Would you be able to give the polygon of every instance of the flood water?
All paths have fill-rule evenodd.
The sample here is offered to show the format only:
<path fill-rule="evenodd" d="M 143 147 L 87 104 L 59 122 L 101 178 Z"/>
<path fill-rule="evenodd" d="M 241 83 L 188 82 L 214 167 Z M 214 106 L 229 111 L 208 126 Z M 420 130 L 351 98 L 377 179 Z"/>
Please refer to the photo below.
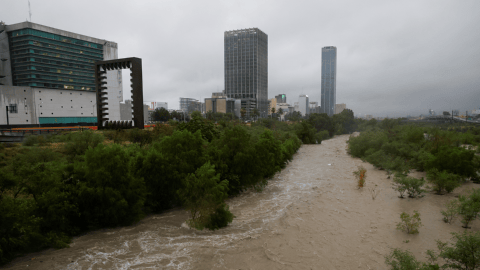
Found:
<path fill-rule="evenodd" d="M 303 145 L 290 164 L 270 181 L 262 192 L 249 191 L 227 201 L 232 212 L 236 217 L 228 227 L 215 231 L 189 229 L 185 224 L 189 213 L 180 209 L 175 209 L 162 214 L 149 216 L 133 226 L 97 231 L 75 238 L 69 249 L 49 250 L 19 258 L 7 266 L 7 269 L 352 269 L 384 269 L 384 257 L 392 246 L 402 246 L 406 238 L 413 242 L 407 247 L 418 253 L 435 246 L 434 238 L 442 232 L 456 230 L 454 225 L 437 223 L 431 233 L 425 233 L 423 239 L 407 236 L 395 230 L 395 220 L 400 210 L 413 207 L 421 211 L 427 207 L 438 209 L 447 198 L 425 196 L 422 208 L 419 201 L 399 200 L 392 192 L 384 173 L 346 154 L 346 141 L 349 136 L 338 136 L 319 145 Z M 355 180 L 352 173 L 359 164 L 364 164 L 369 171 L 367 181 L 374 181 L 381 193 L 374 201 L 367 190 L 362 191 L 355 188 Z M 437 216 L 428 214 L 425 222 L 436 222 Z M 473 224 L 472 228 L 477 231 L 480 226 Z"/>

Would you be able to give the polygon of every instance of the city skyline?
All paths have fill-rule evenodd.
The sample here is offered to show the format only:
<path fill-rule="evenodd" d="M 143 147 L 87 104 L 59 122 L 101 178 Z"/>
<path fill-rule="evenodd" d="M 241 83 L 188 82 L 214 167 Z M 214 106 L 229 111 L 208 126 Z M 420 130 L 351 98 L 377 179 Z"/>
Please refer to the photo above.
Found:
<path fill-rule="evenodd" d="M 478 93 L 480 82 L 480 55 L 477 48 L 480 37 L 471 32 L 480 21 L 475 11 L 480 9 L 480 1 L 463 1 L 461 5 L 454 1 L 407 1 L 386 3 L 381 1 L 320 3 L 310 2 L 300 5 L 287 1 L 279 3 L 245 1 L 167 2 L 157 3 L 121 1 L 109 2 L 86 1 L 81 6 L 62 1 L 51 1 L 48 6 L 37 0 L 31 0 L 32 22 L 85 35 L 114 41 L 119 44 L 118 58 L 135 56 L 143 59 L 145 101 L 169 102 L 173 110 L 178 108 L 178 97 L 189 97 L 202 100 L 213 92 L 224 90 L 224 68 L 223 33 L 228 30 L 256 27 L 269 34 L 269 99 L 281 93 L 294 99 L 300 94 L 308 94 L 311 101 L 320 102 L 321 47 L 337 46 L 339 59 L 336 103 L 345 103 L 357 114 L 400 116 L 424 114 L 430 109 L 437 111 L 457 109 L 463 111 L 479 107 Z M 5 8 L 0 11 L 0 19 L 8 24 L 23 22 L 28 16 L 28 5 L 22 1 L 6 1 L 1 3 Z M 85 13 L 103 18 L 101 26 L 85 19 Z M 64 11 L 52 16 L 51 6 Z M 129 17 L 134 20 L 116 20 L 120 17 Z M 317 16 L 319 8 L 324 11 L 323 16 Z M 87 7 L 95 4 L 97 8 L 92 10 Z"/>

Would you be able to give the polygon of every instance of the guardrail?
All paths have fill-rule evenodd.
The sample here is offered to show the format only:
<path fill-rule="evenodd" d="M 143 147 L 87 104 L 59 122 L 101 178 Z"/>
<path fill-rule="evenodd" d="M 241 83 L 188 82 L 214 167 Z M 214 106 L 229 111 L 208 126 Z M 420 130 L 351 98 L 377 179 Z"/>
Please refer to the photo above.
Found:
<path fill-rule="evenodd" d="M 66 131 L 74 131 L 86 129 L 87 128 L 80 127 L 77 127 L 73 128 L 60 128 L 44 129 L 46 128 L 40 129 L 0 129 L 0 142 L 6 142 L 11 143 L 18 142 L 22 142 L 23 140 L 26 135 L 36 135 L 57 134 Z"/>

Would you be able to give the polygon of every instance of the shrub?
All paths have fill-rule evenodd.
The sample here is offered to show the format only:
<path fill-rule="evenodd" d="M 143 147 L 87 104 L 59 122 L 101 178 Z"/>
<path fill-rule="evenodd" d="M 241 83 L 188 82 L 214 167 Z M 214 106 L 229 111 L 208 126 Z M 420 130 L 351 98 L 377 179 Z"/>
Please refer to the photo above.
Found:
<path fill-rule="evenodd" d="M 459 215 L 463 217 L 462 218 L 463 227 L 465 228 L 469 228 L 468 226 L 471 221 L 475 220 L 480 212 L 480 189 L 477 189 L 472 191 L 470 195 L 468 197 L 464 195 L 459 196 L 459 200 L 460 204 L 459 209 L 458 207 Z"/>
<path fill-rule="evenodd" d="M 130 142 L 140 144 L 140 146 L 143 146 L 152 143 L 153 138 L 153 134 L 151 131 L 143 129 L 133 128 L 135 129 L 132 129 L 128 130 L 128 137 Z"/>
<path fill-rule="evenodd" d="M 205 147 L 205 141 L 203 140 L 199 130 L 194 134 L 186 131 L 176 131 L 170 136 L 163 137 L 160 142 L 155 142 L 149 149 L 139 153 L 133 160 L 133 169 L 134 175 L 138 178 L 143 178 L 147 188 L 147 193 L 145 205 L 155 212 L 158 212 L 170 208 L 181 203 L 177 196 L 177 192 L 182 186 L 182 179 L 193 173 L 206 162 Z"/>
<path fill-rule="evenodd" d="M 167 124 L 156 124 L 153 130 L 154 138 L 161 138 L 165 136 L 169 136 L 173 135 L 174 129 L 174 127 Z"/>
<path fill-rule="evenodd" d="M 435 169 L 440 170 L 444 170 L 450 173 L 458 175 L 464 177 L 472 177 L 476 176 L 476 170 L 474 160 L 475 152 L 458 147 L 453 147 L 449 145 L 444 145 L 439 147 L 437 151 L 433 151 L 434 158 L 429 161 L 424 165 L 427 170 Z"/>
<path fill-rule="evenodd" d="M 25 146 L 32 146 L 36 144 L 38 144 L 38 135 L 28 135 L 23 139 L 22 144 Z"/>
<path fill-rule="evenodd" d="M 391 253 L 389 255 L 385 256 L 385 263 L 392 268 L 389 269 L 396 270 L 416 270 L 421 268 L 422 267 L 422 263 L 416 260 L 414 256 L 409 250 L 403 251 L 399 249 L 393 249 Z"/>
<path fill-rule="evenodd" d="M 445 217 L 443 218 L 444 222 L 449 223 L 453 222 L 459 212 L 460 203 L 458 200 L 454 199 L 455 200 L 450 200 L 450 201 L 446 203 L 446 210 L 440 212 Z"/>
<path fill-rule="evenodd" d="M 422 226 L 420 215 L 417 211 L 414 211 L 414 214 L 411 216 L 405 212 L 401 213 L 400 217 L 402 221 L 397 224 L 397 229 L 402 231 L 406 231 L 409 234 L 414 234 L 418 233 L 418 228 Z"/>
<path fill-rule="evenodd" d="M 427 172 L 427 178 L 434 186 L 434 190 L 436 190 L 437 194 L 442 194 L 444 190 L 448 193 L 452 192 L 453 190 L 461 185 L 460 181 L 460 177 L 458 175 L 445 171 L 445 170 L 440 172 L 440 171 L 435 168 L 428 171 Z"/>
<path fill-rule="evenodd" d="M 64 151 L 67 156 L 71 159 L 73 159 L 79 156 L 84 155 L 88 148 L 95 148 L 99 144 L 103 142 L 104 138 L 102 134 L 97 132 L 90 131 L 90 130 L 79 132 L 71 132 L 69 140 L 64 146 Z"/>
<path fill-rule="evenodd" d="M 217 229 L 218 225 L 226 225 L 230 216 L 227 212 L 228 211 L 223 204 L 227 196 L 228 184 L 227 180 L 220 181 L 220 175 L 215 173 L 214 164 L 213 166 L 208 161 L 193 174 L 189 174 L 183 181 L 183 186 L 177 193 L 184 203 L 185 207 L 190 213 L 190 219 L 186 222 L 192 227 L 201 230 L 208 225 L 210 228 Z M 214 216 L 212 222 L 212 214 Z"/>
<path fill-rule="evenodd" d="M 457 233 L 452 233 L 455 242 L 453 245 L 449 245 L 440 241 L 436 241 L 439 249 L 441 253 L 438 255 L 446 261 L 442 268 L 463 269 L 480 269 L 480 232 L 470 233 L 465 231 L 461 234 Z"/>
<path fill-rule="evenodd" d="M 364 167 L 360 166 L 357 171 L 354 171 L 353 173 L 357 179 L 357 183 L 359 188 L 363 187 L 365 184 L 366 178 L 366 174 L 367 170 Z"/>
<path fill-rule="evenodd" d="M 234 216 L 229 210 L 229 206 L 224 203 L 218 207 L 212 215 L 210 215 L 210 219 L 209 220 L 205 226 L 207 229 L 214 230 L 219 229 L 226 226 L 233 221 Z"/>
<path fill-rule="evenodd" d="M 314 127 L 306 121 L 302 121 L 296 125 L 296 134 L 299 139 L 305 144 L 316 144 L 317 142 L 315 134 L 316 134 L 316 131 Z"/>
<path fill-rule="evenodd" d="M 127 225 L 140 219 L 143 213 L 141 209 L 144 203 L 145 191 L 145 186 L 142 178 L 132 177 L 129 165 L 129 157 L 119 145 L 114 144 L 108 147 L 100 144 L 97 147 L 89 149 L 85 154 L 84 179 L 80 181 L 78 188 L 79 198 L 79 207 L 84 220 L 89 226 L 108 226 Z"/>
<path fill-rule="evenodd" d="M 394 190 L 398 191 L 400 194 L 400 198 L 403 198 L 405 192 L 408 193 L 409 197 L 414 198 L 425 192 L 422 188 L 425 182 L 424 178 L 418 179 L 413 177 L 409 177 L 402 174 L 396 174 L 393 181 L 394 183 Z"/>
<path fill-rule="evenodd" d="M 192 113 L 192 119 L 187 123 L 182 123 L 178 124 L 178 130 L 187 130 L 193 133 L 200 131 L 202 136 L 206 141 L 210 142 L 215 138 L 217 138 L 219 134 L 215 127 L 215 125 L 210 121 L 203 119 L 200 114 Z"/>

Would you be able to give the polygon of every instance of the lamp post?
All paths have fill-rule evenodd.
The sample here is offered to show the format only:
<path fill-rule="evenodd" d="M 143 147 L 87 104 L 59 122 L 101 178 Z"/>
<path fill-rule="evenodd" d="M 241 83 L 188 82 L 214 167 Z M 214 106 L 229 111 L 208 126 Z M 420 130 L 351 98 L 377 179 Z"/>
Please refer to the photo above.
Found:
<path fill-rule="evenodd" d="M 6 106 L 6 112 L 7 124 L 7 128 L 9 128 L 9 106 Z"/>

